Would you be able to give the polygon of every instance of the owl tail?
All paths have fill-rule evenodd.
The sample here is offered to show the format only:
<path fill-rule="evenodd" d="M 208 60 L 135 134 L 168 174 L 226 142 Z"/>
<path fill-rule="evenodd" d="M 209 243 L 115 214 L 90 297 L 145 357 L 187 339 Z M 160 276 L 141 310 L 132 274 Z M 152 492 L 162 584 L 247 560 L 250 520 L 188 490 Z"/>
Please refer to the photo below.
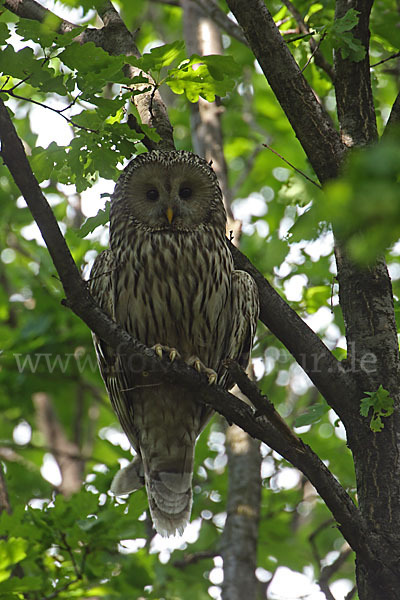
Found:
<path fill-rule="evenodd" d="M 146 453 L 142 451 L 146 489 L 148 497 L 151 516 L 156 530 L 164 537 L 170 536 L 177 533 L 181 535 L 190 519 L 192 504 L 192 481 L 194 448 L 194 444 L 190 446 L 177 445 L 168 449 L 168 453 L 162 457 L 150 453 L 149 459 L 146 459 Z"/>

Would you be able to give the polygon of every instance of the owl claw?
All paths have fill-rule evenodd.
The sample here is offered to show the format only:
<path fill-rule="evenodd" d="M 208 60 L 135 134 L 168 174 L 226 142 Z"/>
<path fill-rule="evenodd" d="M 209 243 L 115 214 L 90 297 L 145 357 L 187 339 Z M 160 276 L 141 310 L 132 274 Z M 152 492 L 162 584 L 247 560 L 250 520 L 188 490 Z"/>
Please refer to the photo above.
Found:
<path fill-rule="evenodd" d="M 159 358 L 163 358 L 164 353 L 166 353 L 171 363 L 177 358 L 180 358 L 180 355 L 178 351 L 174 348 L 169 347 L 161 344 L 155 344 L 152 348 L 159 357 Z"/>
<path fill-rule="evenodd" d="M 196 369 L 199 373 L 207 375 L 209 385 L 215 384 L 217 377 L 217 373 L 212 369 L 206 367 L 198 357 L 194 356 L 187 361 L 188 365 Z"/>

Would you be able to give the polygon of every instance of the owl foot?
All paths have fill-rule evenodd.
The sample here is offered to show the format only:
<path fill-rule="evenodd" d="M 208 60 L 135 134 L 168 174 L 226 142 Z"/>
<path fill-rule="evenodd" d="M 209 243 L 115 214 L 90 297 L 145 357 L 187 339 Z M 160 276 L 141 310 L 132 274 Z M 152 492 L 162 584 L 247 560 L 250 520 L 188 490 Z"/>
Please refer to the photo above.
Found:
<path fill-rule="evenodd" d="M 211 385 L 215 383 L 217 379 L 217 373 L 213 369 L 206 367 L 198 357 L 192 356 L 186 361 L 188 365 L 193 367 L 200 373 L 207 375 L 209 385 Z"/>
<path fill-rule="evenodd" d="M 176 358 L 180 358 L 180 355 L 178 351 L 174 348 L 170 347 L 160 344 L 155 344 L 152 348 L 159 357 L 159 358 L 163 358 L 163 354 L 167 354 L 170 361 L 173 362 Z"/>

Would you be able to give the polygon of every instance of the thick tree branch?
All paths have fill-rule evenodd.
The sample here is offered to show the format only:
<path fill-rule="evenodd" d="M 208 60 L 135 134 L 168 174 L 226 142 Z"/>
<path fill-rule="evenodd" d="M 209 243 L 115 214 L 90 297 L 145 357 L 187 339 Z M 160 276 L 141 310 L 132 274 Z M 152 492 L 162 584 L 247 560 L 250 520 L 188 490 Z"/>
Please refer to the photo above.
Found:
<path fill-rule="evenodd" d="M 377 130 L 370 76 L 369 57 L 369 18 L 373 0 L 338 0 L 336 4 L 335 19 L 343 17 L 349 9 L 355 9 L 358 13 L 358 22 L 351 32 L 362 44 L 365 49 L 365 58 L 361 61 L 356 62 L 348 58 L 344 59 L 340 50 L 335 53 L 335 70 L 336 74 L 335 85 L 338 115 L 341 131 L 342 139 L 347 146 L 358 146 L 367 144 L 377 140 Z"/>
<path fill-rule="evenodd" d="M 319 103 L 292 56 L 263 0 L 227 0 L 228 5 L 242 27 L 250 46 L 256 57 L 271 87 L 293 128 L 321 183 L 337 176 L 341 162 L 344 149 L 337 132 L 333 127 L 329 117 Z"/>
<path fill-rule="evenodd" d="M 263 276 L 242 253 L 230 243 L 230 249 L 237 269 L 244 270 L 251 274 L 258 286 L 260 301 L 260 319 L 284 345 L 291 353 L 310 378 L 321 393 L 342 419 L 346 420 L 349 413 L 348 397 L 356 394 L 357 390 L 350 373 L 346 369 L 333 355 L 321 340 L 273 288 Z"/>
<path fill-rule="evenodd" d="M 159 359 L 152 350 L 132 338 L 116 323 L 108 317 L 99 309 L 90 295 L 86 284 L 81 278 L 53 214 L 32 172 L 21 142 L 16 133 L 4 103 L 0 99 L 0 125 L 1 155 L 26 201 L 46 243 L 61 280 L 67 298 L 64 304 L 68 306 L 102 339 L 119 352 L 127 362 L 140 360 L 144 370 L 162 373 L 166 380 L 188 386 L 198 394 L 199 400 L 208 404 L 254 437 L 266 443 L 277 451 L 295 466 L 304 472 L 331 510 L 344 536 L 353 549 L 368 557 L 374 554 L 368 538 L 372 534 L 367 531 L 353 502 L 335 478 L 313 451 L 300 440 L 295 443 L 290 442 L 264 417 L 256 417 L 253 410 L 248 405 L 218 386 L 209 386 L 205 377 L 178 359 L 172 364 L 166 359 Z M 392 552 L 389 548 L 388 553 L 394 561 Z"/>

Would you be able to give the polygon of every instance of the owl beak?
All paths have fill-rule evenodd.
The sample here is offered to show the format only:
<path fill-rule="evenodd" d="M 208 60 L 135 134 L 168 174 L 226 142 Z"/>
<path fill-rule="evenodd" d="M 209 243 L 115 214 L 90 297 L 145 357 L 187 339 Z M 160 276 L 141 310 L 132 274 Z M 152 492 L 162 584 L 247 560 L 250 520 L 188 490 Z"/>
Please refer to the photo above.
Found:
<path fill-rule="evenodd" d="M 174 216 L 174 212 L 172 208 L 170 207 L 169 206 L 166 210 L 166 214 L 169 224 L 171 224 Z"/>

